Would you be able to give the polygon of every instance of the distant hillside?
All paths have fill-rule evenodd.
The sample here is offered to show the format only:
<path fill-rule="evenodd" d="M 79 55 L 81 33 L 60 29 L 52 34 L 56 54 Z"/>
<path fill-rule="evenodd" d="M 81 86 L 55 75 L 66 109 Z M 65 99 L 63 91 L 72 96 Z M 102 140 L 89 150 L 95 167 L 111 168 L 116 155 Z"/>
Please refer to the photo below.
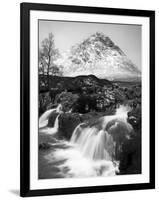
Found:
<path fill-rule="evenodd" d="M 101 33 L 97 32 L 86 39 L 80 43 L 75 45 L 67 52 L 63 53 L 61 57 L 55 63 L 63 66 L 63 76 L 77 76 L 82 74 L 86 75 L 93 74 L 100 78 L 105 78 L 109 80 L 120 80 L 124 79 L 137 80 L 141 78 L 141 73 L 139 70 L 126 55 L 110 38 Z"/>
<path fill-rule="evenodd" d="M 97 87 L 112 86 L 112 83 L 109 81 L 105 79 L 100 79 L 93 75 L 81 75 L 83 76 L 71 77 L 67 77 L 51 76 L 49 77 L 50 81 L 50 88 L 53 89 L 57 89 L 62 91 L 64 90 L 78 92 L 76 91 L 80 90 L 85 87 L 89 88 L 90 87 Z M 44 77 L 41 75 L 39 75 L 40 88 L 40 92 L 41 91 L 45 90 L 45 87 L 43 85 L 44 79 L 46 79 L 46 77 Z"/>

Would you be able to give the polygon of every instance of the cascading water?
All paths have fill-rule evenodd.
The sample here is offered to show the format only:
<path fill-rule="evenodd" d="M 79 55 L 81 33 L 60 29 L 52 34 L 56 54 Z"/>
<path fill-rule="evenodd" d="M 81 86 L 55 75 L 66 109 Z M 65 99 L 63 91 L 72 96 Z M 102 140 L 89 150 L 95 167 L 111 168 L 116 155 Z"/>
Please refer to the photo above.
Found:
<path fill-rule="evenodd" d="M 108 150 L 109 146 L 113 145 L 113 141 L 111 137 L 107 132 L 108 131 L 100 130 L 99 130 L 95 127 L 89 127 L 83 128 L 79 127 L 82 125 L 79 125 L 78 127 L 74 132 L 71 139 L 71 142 L 77 145 L 77 146 L 85 157 L 86 157 L 93 160 L 111 160 L 111 156 L 109 154 Z"/>
<path fill-rule="evenodd" d="M 58 115 L 57 116 L 55 120 L 54 125 L 54 126 L 50 128 L 51 127 L 46 127 L 38 132 L 41 132 L 39 133 L 51 134 L 52 135 L 58 132 L 59 126 L 59 118 L 60 114 Z"/>
<path fill-rule="evenodd" d="M 48 110 L 43 114 L 42 115 L 39 119 L 39 128 L 41 128 L 46 127 L 48 123 L 48 119 L 51 114 L 51 113 L 56 111 L 56 109 L 52 109 Z"/>
<path fill-rule="evenodd" d="M 62 112 L 62 105 L 60 104 L 56 107 L 58 108 L 48 110 L 40 117 L 39 122 L 39 133 L 52 134 L 54 134 L 58 132 L 59 126 L 59 117 Z M 50 128 L 51 127 L 47 127 L 49 118 L 52 113 L 59 113 L 59 116 L 58 114 L 55 120 L 54 125 L 54 126 Z"/>
<path fill-rule="evenodd" d="M 115 176 L 118 171 L 119 163 L 116 158 L 116 153 L 120 150 L 121 146 L 120 145 L 124 139 L 131 139 L 128 137 L 132 131 L 132 127 L 127 121 L 127 114 L 130 108 L 122 106 L 117 110 L 115 115 L 107 116 L 100 117 L 97 121 L 93 123 L 88 124 L 83 123 L 79 124 L 74 130 L 70 141 L 58 140 L 58 147 L 56 147 L 57 143 L 56 144 L 52 144 L 54 148 L 52 152 L 45 156 L 45 159 L 50 163 L 55 163 L 53 164 L 60 163 L 57 167 L 59 172 L 56 175 L 60 177 L 79 177 L 102 176 Z M 55 121 L 54 126 L 51 133 L 58 131 L 58 115 Z"/>
<path fill-rule="evenodd" d="M 116 143 L 115 138 L 118 138 L 116 137 L 112 134 L 117 134 L 121 131 L 120 136 L 123 137 L 127 137 L 127 139 L 129 134 L 132 130 L 132 126 L 127 122 L 127 114 L 130 108 L 122 106 L 116 111 L 116 114 L 111 116 L 107 116 L 101 117 L 98 121 L 93 124 L 95 125 L 87 126 L 83 126 L 83 123 L 78 125 L 75 129 L 73 133 L 71 138 L 71 142 L 77 146 L 85 157 L 88 157 L 89 159 L 96 160 L 105 160 L 110 161 L 114 159 L 116 147 Z"/>
<path fill-rule="evenodd" d="M 48 120 L 50 116 L 53 112 L 57 113 L 61 113 L 62 111 L 62 106 L 60 103 L 57 107 L 57 108 L 47 110 L 45 113 L 43 113 L 39 119 L 39 128 L 43 128 L 47 126 L 48 124 Z"/>
<path fill-rule="evenodd" d="M 59 104 L 56 109 L 56 113 L 62 113 L 63 111 L 62 110 L 62 106 L 63 105 Z"/>

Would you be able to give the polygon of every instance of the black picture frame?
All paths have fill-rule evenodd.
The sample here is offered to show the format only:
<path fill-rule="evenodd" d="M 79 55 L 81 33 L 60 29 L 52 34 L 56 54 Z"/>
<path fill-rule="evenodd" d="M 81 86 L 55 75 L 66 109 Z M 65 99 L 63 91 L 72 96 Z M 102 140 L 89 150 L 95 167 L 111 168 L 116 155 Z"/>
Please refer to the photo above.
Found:
<path fill-rule="evenodd" d="M 21 75 L 20 73 L 21 80 L 20 84 L 21 102 L 20 110 L 21 110 L 20 116 L 21 122 L 20 131 L 21 133 L 20 138 L 20 195 L 23 197 L 33 196 L 54 195 L 68 194 L 85 193 L 89 193 L 131 190 L 150 189 L 155 189 L 155 11 L 143 10 L 120 9 L 114 8 L 88 7 L 79 6 L 63 5 L 36 4 L 34 3 L 21 3 L 20 7 L 21 17 L 20 15 L 21 35 L 21 60 L 20 64 L 21 68 Z M 30 190 L 30 185 L 30 86 L 30 39 L 30 10 L 43 11 L 51 11 L 68 12 L 85 13 L 102 14 L 122 16 L 129 16 L 148 17 L 150 21 L 150 39 L 150 72 L 149 76 L 150 80 L 150 114 L 149 118 L 150 122 L 150 131 L 149 129 L 150 139 L 149 143 L 150 145 L 150 179 L 148 183 L 144 183 L 113 185 L 108 185 L 85 187 L 59 188 Z"/>

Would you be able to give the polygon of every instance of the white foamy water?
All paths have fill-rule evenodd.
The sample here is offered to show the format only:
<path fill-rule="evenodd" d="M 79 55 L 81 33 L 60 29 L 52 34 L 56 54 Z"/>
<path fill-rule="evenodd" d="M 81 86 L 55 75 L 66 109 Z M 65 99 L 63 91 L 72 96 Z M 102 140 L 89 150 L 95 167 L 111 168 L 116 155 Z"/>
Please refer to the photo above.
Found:
<path fill-rule="evenodd" d="M 127 114 L 129 111 L 129 107 L 122 106 L 117 109 L 117 110 L 115 115 L 101 117 L 98 121 L 94 123 L 94 125 L 89 126 L 84 126 L 83 127 L 84 123 L 79 124 L 75 129 L 73 133 L 71 138 L 71 142 L 77 145 L 83 155 L 93 160 L 105 160 L 109 161 L 113 160 L 115 155 L 116 143 L 115 139 L 118 139 L 119 137 L 123 137 L 123 139 L 127 138 L 128 139 L 129 134 L 132 130 L 132 126 L 127 122 Z"/>
<path fill-rule="evenodd" d="M 45 157 L 49 162 L 55 163 L 59 162 L 58 166 L 59 172 L 60 177 L 79 177 L 102 176 L 115 176 L 118 171 L 119 163 L 116 157 L 116 152 L 121 150 L 121 145 L 123 141 L 130 138 L 130 134 L 132 131 L 132 127 L 127 121 L 127 114 L 129 111 L 129 107 L 121 106 L 116 111 L 115 115 L 109 116 L 105 116 L 101 117 L 93 124 L 88 124 L 82 123 L 77 126 L 74 130 L 71 137 L 70 141 L 58 141 L 59 146 L 57 148 L 55 143 L 53 146 L 55 146 L 53 151 Z M 58 115 L 55 121 L 54 126 L 52 130 L 55 130 L 55 126 L 58 133 Z"/>
<path fill-rule="evenodd" d="M 39 128 L 42 128 L 47 126 L 48 124 L 48 119 L 51 114 L 56 111 L 56 108 L 54 109 L 47 110 L 44 114 L 43 113 L 39 119 Z"/>
<path fill-rule="evenodd" d="M 39 128 L 43 128 L 47 126 L 48 124 L 48 120 L 50 116 L 53 112 L 58 113 L 62 113 L 62 106 L 60 103 L 57 107 L 57 108 L 47 110 L 47 111 L 40 116 L 39 121 Z"/>
<path fill-rule="evenodd" d="M 67 178 L 74 177 L 78 178 L 85 177 L 107 176 L 115 176 L 118 171 L 118 163 L 116 162 L 117 163 L 111 161 L 103 160 L 98 160 L 96 161 L 88 158 L 83 155 L 77 147 L 77 146 L 70 143 L 67 143 L 69 144 L 64 143 L 65 146 L 68 145 L 68 148 L 61 149 L 63 148 L 58 148 L 54 151 L 46 156 L 44 157 L 51 163 L 58 162 L 58 161 L 63 163 L 58 166 L 58 167 L 60 171 L 58 174 L 63 177 Z"/>
<path fill-rule="evenodd" d="M 129 113 L 132 109 L 130 106 L 126 105 L 120 105 L 120 107 L 116 109 L 116 111 L 115 115 L 118 116 L 120 115 L 126 118 L 127 118 L 128 111 Z"/>
<path fill-rule="evenodd" d="M 39 130 L 39 133 L 52 134 L 52 135 L 58 132 L 59 126 L 59 118 L 60 114 L 58 115 L 57 116 L 55 120 L 54 125 L 53 127 L 44 127 L 43 129 Z"/>
<path fill-rule="evenodd" d="M 113 141 L 111 137 L 107 132 L 108 131 L 100 130 L 100 131 L 95 127 L 87 127 L 82 129 L 81 128 L 81 132 L 78 134 L 76 133 L 80 130 L 79 129 L 74 134 L 71 139 L 71 142 L 75 144 L 77 144 L 77 146 L 82 154 L 90 159 L 95 160 L 107 160 L 107 161 L 111 160 L 111 155 L 109 154 L 109 150 L 110 146 L 113 146 Z"/>
<path fill-rule="evenodd" d="M 62 114 L 62 106 L 60 103 L 57 107 L 57 108 L 47 110 L 45 113 L 43 113 L 39 119 L 39 133 L 52 134 L 54 134 L 58 132 L 59 126 L 59 116 L 61 112 Z M 54 124 L 54 126 L 50 128 L 51 127 L 47 127 L 49 118 L 52 113 L 59 113 L 59 114 L 56 118 Z"/>

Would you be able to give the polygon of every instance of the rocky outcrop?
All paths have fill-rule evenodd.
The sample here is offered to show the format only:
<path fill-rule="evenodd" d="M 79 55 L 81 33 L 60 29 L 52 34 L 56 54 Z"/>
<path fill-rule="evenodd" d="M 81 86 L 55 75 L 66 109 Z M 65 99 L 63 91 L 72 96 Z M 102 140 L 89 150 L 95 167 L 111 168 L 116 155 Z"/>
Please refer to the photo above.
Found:
<path fill-rule="evenodd" d="M 59 117 L 59 124 L 58 137 L 62 137 L 69 140 L 71 137 L 73 132 L 77 126 L 78 125 L 81 123 L 89 124 L 91 126 L 92 123 L 93 125 L 95 121 L 101 117 L 109 113 L 103 113 L 93 112 L 91 113 L 82 114 L 76 113 L 61 113 Z M 54 125 L 55 120 L 58 114 L 56 113 L 54 113 L 50 116 L 48 124 L 49 127 L 53 127 Z"/>

